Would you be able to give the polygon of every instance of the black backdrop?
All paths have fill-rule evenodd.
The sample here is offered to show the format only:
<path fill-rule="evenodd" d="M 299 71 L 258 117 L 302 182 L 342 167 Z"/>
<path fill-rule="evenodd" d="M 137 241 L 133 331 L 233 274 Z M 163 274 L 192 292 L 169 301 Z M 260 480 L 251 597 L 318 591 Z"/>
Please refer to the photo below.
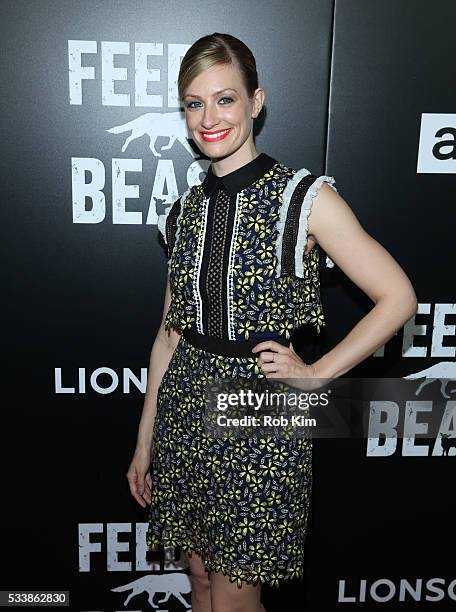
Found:
<path fill-rule="evenodd" d="M 193 153 L 179 137 L 170 149 L 161 149 L 172 130 L 178 59 L 197 37 L 215 31 L 230 32 L 246 41 L 256 55 L 261 83 L 266 88 L 266 119 L 256 139 L 257 148 L 294 167 L 334 176 L 339 190 L 367 230 L 390 251 L 407 272 L 417 292 L 420 312 L 380 351 L 348 374 L 352 376 L 400 377 L 455 360 L 455 310 L 453 270 L 455 148 L 440 141 L 454 141 L 456 127 L 453 47 L 456 10 L 452 0 L 429 3 L 422 0 L 309 0 L 273 2 L 77 1 L 1 2 L 2 136 L 2 204 L 4 236 L 4 353 L 2 555 L 1 589 L 67 589 L 73 610 L 148 610 L 147 593 L 161 593 L 163 575 L 178 583 L 184 564 L 167 560 L 148 568 L 143 561 L 146 514 L 130 496 L 125 476 L 133 451 L 146 381 L 148 357 L 161 318 L 166 275 L 165 257 L 157 239 L 156 212 L 201 175 Z M 454 551 L 454 451 L 407 457 L 400 444 L 391 456 L 367 456 L 366 442 L 316 442 L 314 468 L 315 480 L 305 582 L 263 591 L 268 612 L 287 606 L 289 610 L 388 609 L 451 609 L 456 599 L 454 565 L 444 551 Z M 319 351 L 333 347 L 373 305 L 337 268 L 328 273 L 323 291 L 327 325 Z M 401 603 L 395 591 L 407 580 L 414 586 L 422 578 L 422 593 Z M 106 131 L 134 120 L 134 139 L 122 150 L 129 131 Z M 156 609 L 185 610 L 174 596 Z M 436 596 L 427 582 L 439 577 L 443 596 Z M 85 196 L 83 183 L 97 182 L 93 200 Z M 111 590 L 129 584 L 125 593 Z M 130 587 L 135 595 L 125 606 Z M 155 140 L 156 157 L 148 139 Z M 168 185 L 159 192 L 164 175 Z"/>

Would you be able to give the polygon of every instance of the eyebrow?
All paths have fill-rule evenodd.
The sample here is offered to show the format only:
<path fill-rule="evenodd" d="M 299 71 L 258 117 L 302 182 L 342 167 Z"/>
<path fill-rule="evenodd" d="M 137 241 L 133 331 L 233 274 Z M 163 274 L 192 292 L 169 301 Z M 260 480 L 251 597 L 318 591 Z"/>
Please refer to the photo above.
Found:
<path fill-rule="evenodd" d="M 237 93 L 237 90 L 236 90 L 232 88 L 224 88 L 226 89 L 219 90 L 215 92 L 211 95 L 215 96 L 219 95 L 221 93 L 228 91 L 233 91 Z M 201 100 L 203 98 L 199 96 L 189 93 L 185 95 L 184 98 L 191 97 L 196 98 Z"/>

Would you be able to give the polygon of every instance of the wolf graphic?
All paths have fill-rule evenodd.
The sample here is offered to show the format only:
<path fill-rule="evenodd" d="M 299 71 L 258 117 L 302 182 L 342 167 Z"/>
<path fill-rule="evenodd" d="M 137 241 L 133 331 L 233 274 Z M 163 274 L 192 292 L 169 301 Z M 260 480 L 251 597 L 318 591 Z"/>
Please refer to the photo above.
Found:
<path fill-rule="evenodd" d="M 423 378 L 425 379 L 416 390 L 415 395 L 418 395 L 423 387 L 437 380 L 440 380 L 440 389 L 442 396 L 448 399 L 451 397 L 446 392 L 446 388 L 449 381 L 456 381 L 456 362 L 444 361 L 433 365 L 430 367 L 415 373 L 413 373 L 403 377 L 404 379 L 413 380 Z M 449 392 L 452 393 L 456 392 L 456 388 Z"/>
<path fill-rule="evenodd" d="M 165 593 L 165 597 L 156 604 L 161 604 L 166 603 L 172 594 L 176 598 L 188 609 L 192 608 L 182 595 L 183 593 L 187 594 L 191 594 L 191 583 L 188 575 L 180 572 L 174 572 L 163 574 L 147 574 L 129 583 L 110 589 L 114 592 L 120 592 L 131 591 L 124 602 L 126 607 L 132 598 L 146 592 L 148 597 L 148 602 L 152 608 L 158 608 L 159 606 L 154 604 L 153 600 L 156 593 Z"/>
<path fill-rule="evenodd" d="M 196 159 L 197 154 L 189 144 L 189 137 L 184 117 L 180 111 L 165 113 L 146 113 L 124 124 L 107 129 L 106 131 L 113 134 L 122 134 L 126 132 L 131 132 L 125 141 L 121 149 L 124 153 L 131 141 L 140 138 L 146 134 L 149 138 L 149 147 L 155 157 L 161 157 L 161 153 L 156 150 L 155 146 L 157 138 L 161 136 L 170 138 L 168 144 L 161 147 L 161 151 L 169 149 L 173 146 L 176 140 Z"/>
<path fill-rule="evenodd" d="M 456 437 L 453 437 L 449 434 L 443 434 L 442 432 L 441 437 L 441 444 L 443 452 L 443 456 L 449 456 L 449 452 L 450 448 L 456 448 Z"/>

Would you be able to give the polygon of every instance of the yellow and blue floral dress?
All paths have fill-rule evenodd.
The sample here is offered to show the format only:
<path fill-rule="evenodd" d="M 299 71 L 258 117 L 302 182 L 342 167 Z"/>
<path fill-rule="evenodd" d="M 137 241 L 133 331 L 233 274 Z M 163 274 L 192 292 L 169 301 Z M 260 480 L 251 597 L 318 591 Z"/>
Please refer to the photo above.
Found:
<path fill-rule="evenodd" d="M 158 389 L 151 459 L 152 495 L 146 540 L 150 551 L 155 551 L 162 543 L 201 555 L 208 571 L 220 571 L 236 583 L 260 581 L 276 586 L 283 580 L 303 576 L 304 551 L 312 483 L 312 442 L 309 436 L 288 439 L 277 437 L 217 437 L 207 434 L 203 425 L 204 394 L 208 381 L 227 379 L 257 380 L 265 377 L 257 364 L 258 354 L 235 350 L 270 338 L 288 346 L 293 331 L 307 324 L 319 331 L 325 323 L 320 297 L 320 268 L 334 265 L 317 244 L 306 254 L 308 218 L 314 198 L 324 181 L 336 190 L 333 177 L 312 175 L 307 169 L 294 170 L 262 152 L 255 159 L 221 178 L 213 174 L 211 165 L 202 184 L 191 187 L 158 218 L 158 228 L 167 246 L 169 280 L 172 297 L 165 323 L 182 334 Z"/>

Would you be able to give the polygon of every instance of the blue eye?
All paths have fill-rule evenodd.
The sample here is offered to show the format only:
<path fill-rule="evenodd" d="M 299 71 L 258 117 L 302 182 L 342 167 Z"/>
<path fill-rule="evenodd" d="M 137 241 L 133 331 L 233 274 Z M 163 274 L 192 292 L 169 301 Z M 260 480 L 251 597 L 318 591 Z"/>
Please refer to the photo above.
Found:
<path fill-rule="evenodd" d="M 222 105 L 229 104 L 235 101 L 231 97 L 227 96 L 226 96 L 222 98 L 221 97 L 220 101 Z M 195 101 L 191 101 L 186 106 L 186 108 L 194 109 L 199 107 L 193 105 L 197 105 L 202 103 Z M 225 102 L 221 102 L 223 101 L 227 101 Z"/>

